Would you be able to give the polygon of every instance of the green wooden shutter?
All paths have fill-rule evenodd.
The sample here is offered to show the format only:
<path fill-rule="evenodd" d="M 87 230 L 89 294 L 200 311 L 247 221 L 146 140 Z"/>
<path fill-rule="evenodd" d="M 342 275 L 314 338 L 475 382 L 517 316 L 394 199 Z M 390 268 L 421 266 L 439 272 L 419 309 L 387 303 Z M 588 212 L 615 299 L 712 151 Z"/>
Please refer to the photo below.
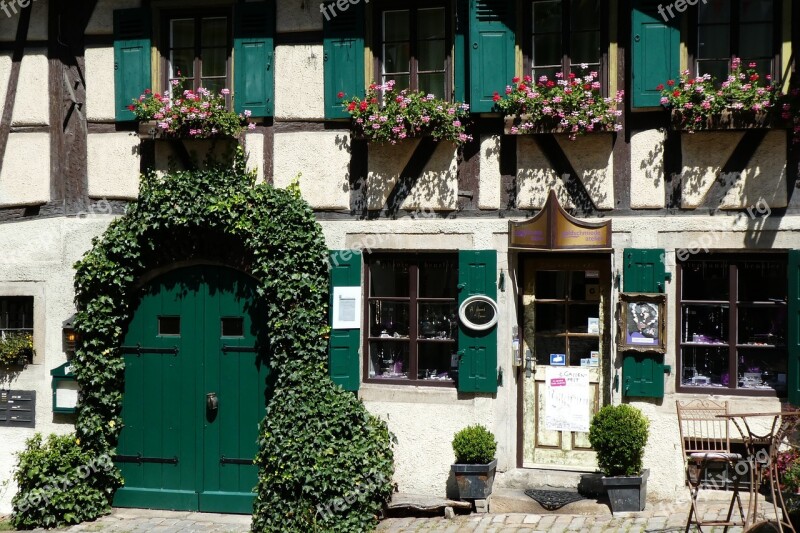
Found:
<path fill-rule="evenodd" d="M 338 95 L 341 91 L 348 99 L 355 96 L 363 97 L 365 92 L 365 75 L 364 71 L 365 59 L 364 34 L 364 2 L 359 2 L 343 11 L 334 8 L 327 11 L 330 21 L 323 16 L 324 36 L 323 44 L 324 64 L 324 96 L 325 118 L 332 119 L 349 117 L 348 113 L 343 109 Z"/>
<path fill-rule="evenodd" d="M 663 258 L 665 253 L 664 249 L 625 249 L 623 254 L 624 258 L 623 279 L 624 292 L 665 293 L 665 280 L 666 276 Z"/>
<path fill-rule="evenodd" d="M 144 8 L 127 9 L 115 10 L 113 14 L 114 42 L 115 105 L 117 121 L 130 121 L 135 119 L 134 113 L 127 108 L 136 99 L 151 85 L 151 22 L 149 9 Z"/>
<path fill-rule="evenodd" d="M 346 390 L 355 391 L 359 390 L 359 359 L 360 329 L 339 329 L 331 330 L 330 337 L 329 364 L 329 372 L 332 380 Z M 333 299 L 334 287 L 350 287 L 361 286 L 361 273 L 362 255 L 360 251 L 346 250 L 335 250 L 329 252 L 330 264 L 330 272 L 329 325 L 333 315 Z"/>
<path fill-rule="evenodd" d="M 633 397 L 647 397 L 662 398 L 664 394 L 664 373 L 663 354 L 656 354 L 629 352 L 624 354 L 623 363 L 624 388 L 623 395 Z"/>
<path fill-rule="evenodd" d="M 789 319 L 788 328 L 788 377 L 787 381 L 789 402 L 796 406 L 800 406 L 800 250 L 789 250 L 788 273 L 788 315 Z"/>
<path fill-rule="evenodd" d="M 514 0 L 470 0 L 469 33 L 470 67 L 470 104 L 472 112 L 491 112 L 494 106 L 493 95 L 496 91 L 502 92 L 515 75 L 515 34 L 514 30 L 515 4 Z"/>
<path fill-rule="evenodd" d="M 663 0 L 634 0 L 632 16 L 632 71 L 633 107 L 652 107 L 660 105 L 661 93 L 655 88 L 661 84 L 665 84 L 668 79 L 677 77 L 680 69 L 680 34 L 679 25 L 680 17 L 672 18 L 667 22 L 658 12 L 658 6 L 664 4 Z"/>
<path fill-rule="evenodd" d="M 274 44 L 275 22 L 275 1 L 254 3 L 240 3 L 235 5 L 234 39 L 234 108 L 237 114 L 249 109 L 254 117 L 272 116 L 274 112 Z"/>
<path fill-rule="evenodd" d="M 462 392 L 484 392 L 493 393 L 497 391 L 497 326 L 485 331 L 473 331 L 460 324 L 458 343 L 459 349 L 458 390 Z M 459 254 L 459 305 L 471 295 L 485 295 L 497 300 L 497 252 L 493 250 L 461 250 Z"/>

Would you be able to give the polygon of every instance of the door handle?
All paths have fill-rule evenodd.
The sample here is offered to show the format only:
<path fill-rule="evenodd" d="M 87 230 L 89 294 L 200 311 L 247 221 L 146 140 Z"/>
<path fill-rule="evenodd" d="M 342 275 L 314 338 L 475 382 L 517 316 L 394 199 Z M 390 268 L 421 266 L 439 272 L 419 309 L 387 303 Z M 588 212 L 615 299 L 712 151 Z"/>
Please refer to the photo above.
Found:
<path fill-rule="evenodd" d="M 206 394 L 206 406 L 208 411 L 214 411 L 218 410 L 218 402 L 219 404 L 217 394 L 214 392 Z"/>

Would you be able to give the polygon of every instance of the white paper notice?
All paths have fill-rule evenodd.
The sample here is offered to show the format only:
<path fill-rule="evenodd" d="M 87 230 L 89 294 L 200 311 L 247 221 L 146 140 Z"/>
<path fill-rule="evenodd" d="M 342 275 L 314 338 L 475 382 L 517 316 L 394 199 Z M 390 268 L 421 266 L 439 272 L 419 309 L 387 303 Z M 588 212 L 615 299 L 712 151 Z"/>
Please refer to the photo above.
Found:
<path fill-rule="evenodd" d="M 69 381 L 61 382 L 56 389 L 56 399 L 55 397 L 56 406 L 60 408 L 74 408 L 77 406 L 79 391 L 79 387 L 77 382 Z"/>
<path fill-rule="evenodd" d="M 339 316 L 340 320 L 348 322 L 353 322 L 356 318 L 356 302 L 355 298 L 349 298 L 341 297 L 339 300 Z"/>
<path fill-rule="evenodd" d="M 547 367 L 545 375 L 546 380 L 545 413 L 545 429 L 550 430 L 584 432 L 589 432 L 590 416 L 590 400 L 589 371 L 585 369 L 569 367 Z"/>
<path fill-rule="evenodd" d="M 360 329 L 361 287 L 335 287 L 333 298 L 333 316 L 332 325 L 333 329 Z"/>

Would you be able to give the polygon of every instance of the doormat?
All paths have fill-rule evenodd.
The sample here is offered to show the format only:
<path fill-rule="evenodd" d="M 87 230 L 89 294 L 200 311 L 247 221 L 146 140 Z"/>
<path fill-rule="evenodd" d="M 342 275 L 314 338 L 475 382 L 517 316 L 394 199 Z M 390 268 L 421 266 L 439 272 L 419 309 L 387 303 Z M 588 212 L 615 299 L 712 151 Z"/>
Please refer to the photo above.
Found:
<path fill-rule="evenodd" d="M 545 509 L 551 511 L 557 510 L 567 504 L 582 500 L 587 499 L 576 491 L 556 490 L 532 489 L 526 489 L 525 494 L 535 500 Z"/>

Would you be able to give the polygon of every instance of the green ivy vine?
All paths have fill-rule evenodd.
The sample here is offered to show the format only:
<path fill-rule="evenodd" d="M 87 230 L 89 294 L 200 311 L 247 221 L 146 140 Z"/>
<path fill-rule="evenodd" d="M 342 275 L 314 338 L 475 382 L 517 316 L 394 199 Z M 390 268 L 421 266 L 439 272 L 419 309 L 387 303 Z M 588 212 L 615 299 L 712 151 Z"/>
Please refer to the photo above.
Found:
<path fill-rule="evenodd" d="M 75 328 L 79 336 L 73 368 L 82 391 L 76 422 L 76 441 L 85 453 L 98 457 L 112 455 L 124 422 L 121 416 L 124 364 L 120 348 L 134 304 L 134 289 L 144 274 L 188 259 L 221 261 L 246 271 L 259 280 L 259 295 L 266 302 L 269 359 L 275 382 L 260 429 L 259 476 L 253 520 L 253 531 L 368 531 L 375 526 L 379 512 L 391 493 L 393 468 L 392 437 L 384 423 L 368 413 L 358 398 L 335 385 L 327 375 L 327 333 L 328 279 L 325 242 L 312 210 L 300 197 L 298 188 L 277 189 L 265 184 L 255 185 L 255 173 L 246 171 L 246 157 L 240 147 L 230 162 L 207 160 L 203 168 L 160 175 L 152 171 L 143 175 L 138 200 L 130 205 L 125 215 L 115 220 L 75 266 L 76 314 Z M 81 518 L 90 519 L 108 511 L 115 491 L 124 483 L 117 468 L 101 470 L 67 489 L 87 493 L 86 500 L 102 502 Z M 56 520 L 48 519 L 48 527 L 64 524 L 64 510 L 55 509 Z"/>

